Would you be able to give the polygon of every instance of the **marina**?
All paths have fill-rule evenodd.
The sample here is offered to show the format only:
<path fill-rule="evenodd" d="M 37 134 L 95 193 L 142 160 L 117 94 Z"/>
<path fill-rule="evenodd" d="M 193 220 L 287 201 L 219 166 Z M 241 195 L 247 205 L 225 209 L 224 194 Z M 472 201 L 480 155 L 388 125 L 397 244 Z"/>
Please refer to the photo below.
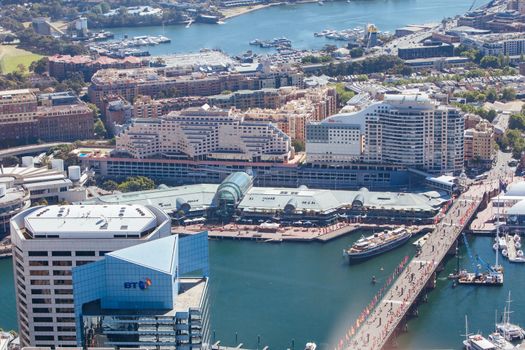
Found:
<path fill-rule="evenodd" d="M 373 23 L 383 31 L 393 31 L 410 23 L 422 23 L 439 22 L 442 18 L 449 17 L 465 12 L 471 4 L 452 0 L 437 0 L 391 1 L 369 0 L 371 1 L 325 2 L 323 7 L 315 3 L 305 4 L 286 4 L 271 6 L 235 17 L 226 19 L 224 24 L 219 25 L 195 22 L 188 28 L 180 25 L 143 27 L 107 28 L 118 38 L 146 35 L 152 36 L 163 35 L 173 40 L 170 44 L 147 47 L 150 54 L 154 56 L 178 52 L 197 52 L 203 48 L 218 48 L 231 55 L 240 54 L 251 48 L 258 53 L 267 53 L 271 50 L 249 45 L 249 42 L 257 38 L 276 38 L 284 36 L 292 41 L 294 48 L 302 50 L 320 49 L 326 44 L 333 44 L 334 40 L 323 37 L 314 37 L 314 32 L 320 32 L 327 28 L 340 31 L 348 28 L 363 27 L 368 23 Z M 480 6 L 488 1 L 477 1 Z M 409 10 L 411 15 L 408 19 L 405 15 Z"/>
<path fill-rule="evenodd" d="M 125 37 L 124 39 L 93 43 L 88 46 L 90 50 L 104 56 L 117 57 L 124 57 L 128 55 L 137 56 L 149 56 L 149 52 L 139 49 L 140 47 L 153 46 L 171 43 L 171 39 L 162 35 L 154 36 L 143 35 L 139 36 L 135 36 L 130 38 Z"/>

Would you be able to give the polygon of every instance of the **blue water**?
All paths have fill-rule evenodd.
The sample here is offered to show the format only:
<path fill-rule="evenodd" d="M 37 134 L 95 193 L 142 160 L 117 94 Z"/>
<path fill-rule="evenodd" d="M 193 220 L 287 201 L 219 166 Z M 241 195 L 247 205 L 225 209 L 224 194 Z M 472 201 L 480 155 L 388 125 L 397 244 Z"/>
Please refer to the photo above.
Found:
<path fill-rule="evenodd" d="M 126 34 L 130 36 L 163 34 L 173 41 L 169 44 L 163 44 L 147 48 L 152 55 L 156 55 L 185 52 L 194 52 L 204 48 L 218 48 L 230 54 L 238 54 L 250 49 L 261 52 L 270 52 L 269 49 L 261 49 L 248 45 L 249 41 L 256 39 L 270 39 L 284 36 L 292 40 L 294 48 L 303 49 L 319 49 L 328 43 L 342 46 L 341 42 L 314 37 L 313 33 L 328 28 L 337 30 L 364 26 L 367 22 L 376 24 L 380 30 L 393 32 L 398 28 L 408 24 L 437 23 L 444 18 L 463 13 L 472 5 L 472 0 L 353 0 L 349 2 L 327 2 L 323 7 L 317 4 L 287 5 L 277 6 L 256 11 L 232 18 L 221 25 L 195 23 L 189 29 L 182 26 L 123 28 L 109 28 L 119 38 Z M 477 1 L 477 5 L 484 4 L 486 0 Z"/>
<path fill-rule="evenodd" d="M 347 329 L 381 286 L 396 264 L 406 255 L 413 256 L 415 250 L 412 244 L 407 244 L 393 251 L 358 265 L 350 266 L 342 260 L 342 250 L 360 237 L 359 233 L 324 244 L 317 243 L 307 244 L 268 244 L 234 241 L 210 241 L 211 279 L 210 291 L 211 305 L 211 328 L 215 335 L 215 340 L 220 340 L 225 345 L 233 345 L 236 339 L 249 348 L 256 348 L 259 335 L 262 345 L 269 345 L 273 350 L 290 348 L 294 339 L 296 349 L 302 348 L 307 341 L 313 340 L 324 349 L 341 336 L 343 327 Z M 456 259 L 452 258 L 447 263 L 445 271 L 440 274 L 437 287 L 429 293 L 429 302 L 420 306 L 419 318 L 412 319 L 409 323 L 409 332 L 399 338 L 400 349 L 424 350 L 429 349 L 460 349 L 464 327 L 464 315 L 468 314 L 471 331 L 482 330 L 485 334 L 493 329 L 495 309 L 502 310 L 509 290 L 513 292 L 512 321 L 525 325 L 525 265 L 510 264 L 506 261 L 502 261 L 505 271 L 505 284 L 501 287 L 477 287 L 459 286 L 452 289 L 451 282 L 445 278 L 456 266 Z M 16 329 L 16 320 L 11 260 L 0 260 L 0 328 Z M 488 261 L 494 260 L 490 237 L 480 237 L 472 240 L 472 250 Z M 470 268 L 470 263 L 462 247 L 460 254 L 462 267 Z M 375 286 L 370 283 L 371 275 L 376 275 L 379 283 Z"/>

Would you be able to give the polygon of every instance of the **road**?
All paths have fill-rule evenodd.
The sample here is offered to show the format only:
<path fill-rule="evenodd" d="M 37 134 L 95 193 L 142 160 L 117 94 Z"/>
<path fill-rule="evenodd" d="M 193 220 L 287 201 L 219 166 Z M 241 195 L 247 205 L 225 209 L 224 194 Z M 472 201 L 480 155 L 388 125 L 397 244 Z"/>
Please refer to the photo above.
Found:
<path fill-rule="evenodd" d="M 71 144 L 68 142 L 56 142 L 52 143 L 48 143 L 33 145 L 24 146 L 16 147 L 0 150 L 0 159 L 9 156 L 14 156 L 27 154 L 34 153 L 44 152 L 53 147 L 64 144 Z"/>

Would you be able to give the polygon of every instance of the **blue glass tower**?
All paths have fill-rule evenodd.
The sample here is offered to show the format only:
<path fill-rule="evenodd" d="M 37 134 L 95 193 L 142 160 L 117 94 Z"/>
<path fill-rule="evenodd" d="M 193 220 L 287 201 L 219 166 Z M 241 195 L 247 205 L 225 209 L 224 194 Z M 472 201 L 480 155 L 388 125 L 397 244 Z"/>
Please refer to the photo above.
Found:
<path fill-rule="evenodd" d="M 208 346 L 207 292 L 209 265 L 207 231 L 196 235 L 185 237 L 171 236 L 109 253 L 100 261 L 73 268 L 73 288 L 78 346 L 86 347 L 141 347 L 171 349 L 202 349 Z"/>

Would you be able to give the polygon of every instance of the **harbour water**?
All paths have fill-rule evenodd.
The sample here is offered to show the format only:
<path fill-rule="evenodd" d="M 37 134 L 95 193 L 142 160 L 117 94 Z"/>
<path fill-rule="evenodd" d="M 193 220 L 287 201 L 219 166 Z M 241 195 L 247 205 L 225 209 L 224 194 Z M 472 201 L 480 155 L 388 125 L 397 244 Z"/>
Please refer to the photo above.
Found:
<path fill-rule="evenodd" d="M 263 49 L 250 46 L 248 42 L 257 38 L 263 40 L 285 36 L 292 41 L 293 47 L 300 49 L 318 49 L 329 43 L 343 45 L 339 42 L 314 37 L 313 33 L 327 29 L 339 30 L 363 26 L 367 23 L 374 23 L 382 31 L 394 32 L 396 28 L 409 24 L 438 23 L 444 18 L 464 13 L 472 5 L 472 0 L 353 0 L 349 1 L 326 2 L 321 7 L 317 3 L 274 6 L 228 19 L 222 25 L 193 23 L 189 29 L 182 25 L 161 27 L 115 28 L 108 28 L 117 38 L 145 35 L 164 35 L 171 39 L 172 43 L 145 47 L 153 55 L 159 55 L 184 52 L 195 52 L 203 48 L 220 49 L 232 55 L 241 53 L 250 49 L 259 52 L 271 52 L 271 49 Z M 478 7 L 488 0 L 476 1 Z"/>
<path fill-rule="evenodd" d="M 358 265 L 348 266 L 342 258 L 342 249 L 361 237 L 359 232 L 328 243 L 301 243 L 267 244 L 238 241 L 210 241 L 211 278 L 210 295 L 213 301 L 211 311 L 211 327 L 215 334 L 215 339 L 226 345 L 243 342 L 247 348 L 256 348 L 259 335 L 262 345 L 269 345 L 271 349 L 290 349 L 294 338 L 296 349 L 302 348 L 307 341 L 315 341 L 324 350 L 342 334 L 341 328 L 351 324 L 392 271 L 393 267 L 406 255 L 412 256 L 415 252 L 414 246 L 409 244 Z M 452 289 L 452 282 L 445 278 L 456 266 L 456 259 L 450 259 L 440 276 L 437 288 L 429 293 L 429 302 L 420 306 L 419 318 L 409 322 L 409 332 L 399 339 L 400 349 L 460 349 L 464 325 L 464 315 L 468 313 L 471 330 L 487 332 L 492 331 L 494 322 L 494 309 L 502 310 L 509 290 L 512 290 L 513 308 L 512 321 L 525 325 L 525 282 L 522 278 L 525 266 L 509 264 L 506 260 L 502 262 L 505 268 L 505 283 L 503 287 L 473 287 L 459 286 Z M 10 260 L 0 260 L 0 328 L 9 329 L 16 327 L 11 264 Z M 494 258 L 490 237 L 480 237 L 471 240 L 472 250 L 488 261 Z M 460 252 L 462 267 L 469 268 L 470 264 L 463 248 Z M 371 275 L 376 275 L 378 283 L 371 285 Z"/>

